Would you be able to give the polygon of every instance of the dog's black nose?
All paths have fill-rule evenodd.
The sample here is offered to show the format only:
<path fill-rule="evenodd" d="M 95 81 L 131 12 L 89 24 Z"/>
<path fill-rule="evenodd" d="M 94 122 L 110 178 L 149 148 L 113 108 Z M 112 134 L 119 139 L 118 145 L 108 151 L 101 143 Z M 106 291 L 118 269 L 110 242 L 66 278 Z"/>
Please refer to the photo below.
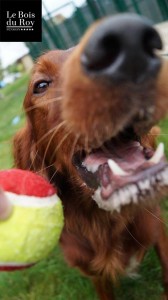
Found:
<path fill-rule="evenodd" d="M 162 49 L 162 42 L 159 35 L 148 20 L 139 16 L 131 14 L 122 14 L 105 19 L 98 25 L 89 39 L 81 56 L 81 63 L 88 75 L 99 77 L 117 82 L 126 81 L 130 81 L 138 83 L 142 82 L 148 78 L 156 75 L 160 66 L 160 58 L 155 53 L 155 49 Z"/>

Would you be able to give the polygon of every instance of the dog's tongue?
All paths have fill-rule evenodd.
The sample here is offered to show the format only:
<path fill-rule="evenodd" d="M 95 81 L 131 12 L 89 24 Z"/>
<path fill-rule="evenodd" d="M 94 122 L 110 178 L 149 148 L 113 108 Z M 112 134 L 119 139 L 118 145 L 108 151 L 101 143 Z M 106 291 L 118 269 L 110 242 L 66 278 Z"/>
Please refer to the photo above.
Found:
<path fill-rule="evenodd" d="M 110 160 L 114 161 L 123 171 L 127 172 L 131 172 L 133 171 L 143 164 L 146 160 L 144 156 L 144 149 L 140 144 L 139 142 L 134 141 L 130 141 L 125 143 L 121 143 L 117 142 L 103 151 L 99 150 L 87 156 L 83 163 L 83 165 L 87 167 L 87 169 L 94 173 L 93 171 L 97 169 L 102 165 L 106 163 Z"/>

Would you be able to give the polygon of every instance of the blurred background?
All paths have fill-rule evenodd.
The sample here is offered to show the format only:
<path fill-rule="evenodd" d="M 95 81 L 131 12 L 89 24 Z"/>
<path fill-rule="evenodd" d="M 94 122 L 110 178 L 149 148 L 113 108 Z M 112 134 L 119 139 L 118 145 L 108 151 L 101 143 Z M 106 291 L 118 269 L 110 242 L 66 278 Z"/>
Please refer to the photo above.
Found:
<path fill-rule="evenodd" d="M 75 0 L 71 1 L 65 0 L 42 0 L 42 12 L 43 16 L 42 21 L 42 42 L 23 43 L 5 42 L 0 42 L 0 170 L 13 167 L 12 152 L 12 138 L 19 128 L 23 126 L 25 118 L 22 106 L 28 83 L 30 71 L 34 61 L 40 54 L 52 49 L 65 49 L 76 45 L 85 31 L 91 23 L 98 19 L 110 14 L 126 12 L 136 13 L 148 17 L 153 23 L 161 34 L 164 44 L 163 55 L 168 56 L 168 0 Z M 59 247 L 56 247 L 51 255 L 45 260 L 39 263 L 35 266 L 27 270 L 12 273 L 0 272 L 0 300 L 96 300 L 97 296 L 89 280 L 84 277 L 76 270 L 69 268 L 65 263 Z M 155 252 L 151 249 L 140 268 L 140 276 L 135 279 L 122 279 L 122 283 L 121 287 L 117 286 L 116 291 L 117 299 L 128 300 L 158 300 L 163 289 L 161 283 L 161 269 Z M 168 118 L 160 123 L 162 132 L 158 140 L 164 142 L 168 156 Z M 166 225 L 168 218 L 168 201 L 162 203 Z"/>

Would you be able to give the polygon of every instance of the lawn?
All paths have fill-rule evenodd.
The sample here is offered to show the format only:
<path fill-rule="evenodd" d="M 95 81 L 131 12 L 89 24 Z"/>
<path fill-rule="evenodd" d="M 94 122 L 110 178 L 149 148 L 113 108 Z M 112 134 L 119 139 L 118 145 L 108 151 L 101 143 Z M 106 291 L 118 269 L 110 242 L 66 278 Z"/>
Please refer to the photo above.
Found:
<path fill-rule="evenodd" d="M 89 280 L 82 276 L 80 274 L 77 270 L 71 269 L 65 264 L 59 247 L 56 247 L 52 254 L 46 260 L 42 261 L 32 268 L 19 272 L 14 272 L 10 273 L 4 272 L 0 272 L 0 299 L 5 300 L 90 300 L 96 300 L 97 298 L 92 285 Z M 0 169 L 12 167 L 11 142 L 11 138 L 18 129 L 24 122 L 24 115 L 22 111 L 22 101 L 23 101 L 29 76 L 25 75 L 13 84 L 0 91 L 0 110 L 1 114 L 0 123 Z M 140 276 L 136 279 L 121 279 L 122 285 L 117 287 L 116 290 L 117 299 L 128 300 L 158 300 L 161 292 L 162 292 L 161 277 L 161 270 L 160 265 L 153 249 L 150 250 L 145 259 L 139 271 Z M 163 141 L 168 148 L 168 141 L 166 133 L 168 128 L 168 120 L 161 122 L 162 134 L 159 139 Z M 165 216 L 165 220 L 168 219 L 168 203 L 165 202 L 163 207 Z"/>

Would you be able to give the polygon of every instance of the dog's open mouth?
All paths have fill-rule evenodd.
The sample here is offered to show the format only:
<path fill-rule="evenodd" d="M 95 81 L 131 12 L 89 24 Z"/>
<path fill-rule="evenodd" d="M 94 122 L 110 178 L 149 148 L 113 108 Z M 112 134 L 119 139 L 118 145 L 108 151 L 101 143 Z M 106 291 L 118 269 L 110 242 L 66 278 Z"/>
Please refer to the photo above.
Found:
<path fill-rule="evenodd" d="M 93 198 L 97 203 L 100 208 L 112 211 L 120 211 L 121 207 L 133 203 L 137 204 L 140 200 L 154 198 L 158 193 L 162 195 L 162 191 L 168 184 L 168 166 L 164 154 L 164 145 L 160 143 L 155 152 L 150 148 L 144 148 L 135 134 L 132 128 L 127 128 L 124 132 L 104 143 L 101 148 L 95 149 L 88 155 L 82 155 L 78 153 L 74 156 L 74 163 L 81 177 L 92 190 L 93 192 Z"/>

